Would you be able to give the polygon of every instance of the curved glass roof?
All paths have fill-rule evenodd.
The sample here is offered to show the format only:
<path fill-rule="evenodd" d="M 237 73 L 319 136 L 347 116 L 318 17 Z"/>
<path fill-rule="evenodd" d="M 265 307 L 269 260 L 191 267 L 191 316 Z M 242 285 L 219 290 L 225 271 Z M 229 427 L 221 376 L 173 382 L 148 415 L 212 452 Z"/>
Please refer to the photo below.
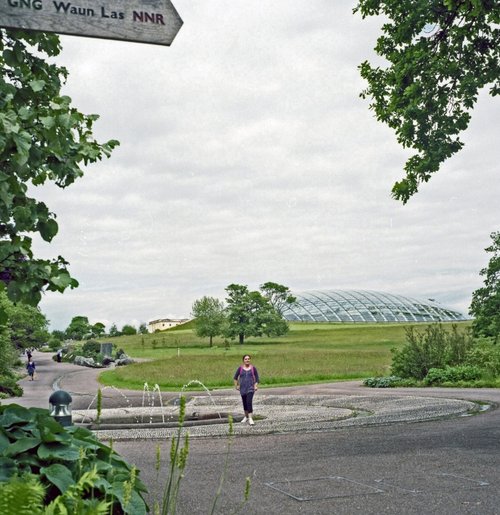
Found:
<path fill-rule="evenodd" d="M 404 296 L 375 291 L 355 290 L 311 290 L 313 291 L 297 292 L 292 293 L 298 299 L 294 305 L 286 307 L 283 312 L 284 318 L 289 321 L 316 322 L 357 322 L 361 323 L 392 322 L 422 322 L 461 321 L 469 319 L 464 315 L 430 300 L 420 300 Z"/>

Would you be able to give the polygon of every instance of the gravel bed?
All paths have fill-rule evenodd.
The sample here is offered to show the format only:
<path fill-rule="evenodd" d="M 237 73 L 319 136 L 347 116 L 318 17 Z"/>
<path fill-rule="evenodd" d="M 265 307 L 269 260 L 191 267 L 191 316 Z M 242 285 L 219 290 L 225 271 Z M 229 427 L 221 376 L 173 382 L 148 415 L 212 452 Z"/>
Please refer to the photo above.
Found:
<path fill-rule="evenodd" d="M 349 427 L 398 423 L 410 423 L 447 417 L 462 416 L 479 410 L 477 404 L 470 401 L 438 398 L 397 396 L 338 396 L 314 395 L 293 396 L 289 395 L 260 395 L 254 406 L 255 426 L 233 422 L 234 435 L 242 436 L 297 432 L 331 431 L 342 428 Z M 130 429 L 104 429 L 95 432 L 99 439 L 108 440 L 165 439 L 177 433 L 177 427 L 162 427 L 140 428 L 134 427 L 134 421 L 139 419 L 147 421 L 149 417 L 160 412 L 160 407 L 140 408 L 128 408 L 119 409 L 103 409 L 101 415 L 101 420 L 104 424 L 107 418 L 125 414 L 131 418 Z M 186 404 L 186 415 L 197 414 L 201 416 L 211 413 L 242 413 L 240 397 L 234 396 L 193 397 Z M 228 435 L 229 428 L 227 423 L 199 425 L 182 428 L 193 437 L 216 437 Z M 75 422 L 96 418 L 96 410 L 79 410 L 72 413 Z M 166 406 L 162 411 L 167 414 L 177 414 L 178 407 Z"/>

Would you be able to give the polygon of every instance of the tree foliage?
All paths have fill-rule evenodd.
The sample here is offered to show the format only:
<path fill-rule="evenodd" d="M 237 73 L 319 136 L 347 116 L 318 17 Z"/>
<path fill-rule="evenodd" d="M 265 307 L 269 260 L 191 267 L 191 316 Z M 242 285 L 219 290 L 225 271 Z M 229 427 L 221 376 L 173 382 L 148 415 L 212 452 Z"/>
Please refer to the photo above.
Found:
<path fill-rule="evenodd" d="M 374 66 L 366 61 L 360 65 L 361 76 L 368 81 L 368 86 L 361 94 L 362 98 L 371 97 L 371 107 L 377 119 L 394 130 L 399 144 L 416 152 L 405 163 L 405 177 L 392 188 L 393 197 L 405 203 L 417 192 L 420 184 L 429 180 L 443 162 L 464 147 L 458 135 L 467 128 L 471 117 L 470 113 L 482 88 L 489 85 L 491 96 L 500 94 L 500 4 L 495 0 L 360 0 L 354 10 L 364 17 L 380 15 L 385 18 L 381 34 L 374 50 L 388 62 L 386 66 Z"/>
<path fill-rule="evenodd" d="M 243 344 L 246 337 L 251 336 L 279 336 L 285 334 L 288 330 L 288 324 L 265 296 L 260 291 L 249 291 L 246 285 L 231 284 L 225 289 L 228 295 L 226 300 L 227 308 L 226 312 L 227 316 L 227 324 L 226 335 L 232 338 L 238 337 L 240 344 Z"/>
<path fill-rule="evenodd" d="M 121 335 L 121 333 L 118 329 L 115 323 L 113 323 L 110 328 L 109 335 L 111 337 L 116 337 Z"/>
<path fill-rule="evenodd" d="M 47 342 L 50 335 L 48 331 L 48 321 L 46 317 L 38 308 L 19 302 L 15 304 L 9 301 L 4 291 L 0 293 L 0 307 L 4 309 L 7 315 L 8 322 L 6 323 L 9 333 L 10 341 L 13 348 L 18 351 L 28 348 L 38 348 Z"/>
<path fill-rule="evenodd" d="M 10 339 L 10 331 L 7 325 L 0 325 L 0 393 L 2 390 L 1 386 L 3 382 L 3 378 L 12 376 L 13 372 L 13 368 L 15 363 L 16 355 Z"/>
<path fill-rule="evenodd" d="M 69 325 L 65 331 L 66 338 L 74 340 L 81 340 L 92 335 L 92 327 L 89 322 L 88 317 L 84 316 L 74 316 Z"/>
<path fill-rule="evenodd" d="M 192 315 L 195 319 L 195 331 L 198 337 L 209 337 L 209 346 L 212 347 L 213 337 L 223 334 L 226 319 L 224 303 L 216 298 L 205 296 L 194 302 L 192 308 Z"/>
<path fill-rule="evenodd" d="M 260 286 L 260 290 L 265 298 L 266 298 L 277 312 L 282 315 L 285 307 L 293 305 L 296 301 L 296 297 L 292 295 L 288 287 L 272 282 L 267 282 Z"/>
<path fill-rule="evenodd" d="M 38 308 L 19 302 L 15 304 L 10 301 L 5 292 L 0 292 L 0 308 L 7 316 L 7 321 L 4 326 L 5 332 L 12 348 L 16 352 L 28 348 L 39 347 L 48 341 L 50 334 L 48 331 L 48 321 L 46 317 Z"/>
<path fill-rule="evenodd" d="M 83 114 L 71 106 L 71 99 L 61 94 L 61 88 L 65 82 L 68 74 L 66 69 L 51 63 L 49 59 L 59 54 L 61 48 L 58 35 L 0 29 L 0 288 L 6 288 L 10 300 L 37 305 L 44 291 L 63 291 L 68 287 L 76 287 L 79 283 L 69 275 L 66 260 L 60 256 L 52 260 L 35 258 L 32 249 L 32 234 L 49 243 L 59 231 L 56 216 L 45 203 L 30 196 L 36 187 L 51 182 L 61 188 L 67 187 L 84 174 L 82 167 L 108 156 L 118 143 L 112 140 L 100 145 L 92 136 L 92 126 L 99 116 Z"/>
<path fill-rule="evenodd" d="M 105 325 L 101 322 L 97 322 L 91 326 L 91 333 L 93 338 L 98 338 L 104 335 L 105 333 Z"/>
<path fill-rule="evenodd" d="M 480 275 L 484 277 L 484 286 L 478 289 L 473 293 L 472 300 L 469 312 L 475 319 L 473 322 L 473 331 L 476 336 L 482 336 L 493 337 L 496 344 L 500 333 L 500 232 L 495 232 L 490 235 L 493 244 L 486 248 L 486 252 L 492 253 L 488 266 L 480 271 Z"/>
<path fill-rule="evenodd" d="M 133 335 L 137 334 L 137 329 L 133 326 L 129 324 L 125 324 L 122 328 L 121 333 L 123 335 Z"/>

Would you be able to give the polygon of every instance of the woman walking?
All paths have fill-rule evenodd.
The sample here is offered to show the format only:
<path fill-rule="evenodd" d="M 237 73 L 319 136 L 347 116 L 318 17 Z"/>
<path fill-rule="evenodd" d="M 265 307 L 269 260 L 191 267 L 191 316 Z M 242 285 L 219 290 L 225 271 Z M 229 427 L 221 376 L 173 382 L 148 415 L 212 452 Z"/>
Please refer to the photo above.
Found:
<path fill-rule="evenodd" d="M 26 365 L 27 372 L 30 377 L 32 382 L 34 379 L 34 377 L 36 366 L 34 362 L 30 356 Z"/>
<path fill-rule="evenodd" d="M 245 415 L 242 421 L 242 424 L 248 422 L 249 425 L 254 425 L 253 416 L 253 397 L 258 388 L 259 376 L 257 369 L 250 363 L 251 359 L 250 355 L 243 355 L 243 365 L 239 367 L 233 377 L 235 388 L 240 391 Z"/>

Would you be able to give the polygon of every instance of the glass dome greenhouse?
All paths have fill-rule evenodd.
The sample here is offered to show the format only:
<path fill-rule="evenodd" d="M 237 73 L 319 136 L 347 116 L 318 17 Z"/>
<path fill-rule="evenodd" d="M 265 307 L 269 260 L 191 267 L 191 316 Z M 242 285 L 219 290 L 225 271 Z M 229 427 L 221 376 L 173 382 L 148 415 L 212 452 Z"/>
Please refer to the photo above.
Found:
<path fill-rule="evenodd" d="M 297 292 L 293 293 L 297 300 L 295 304 L 284 309 L 283 315 L 286 320 L 297 322 L 350 322 L 365 323 L 390 322 L 436 322 L 463 321 L 469 319 L 465 315 L 455 310 L 443 306 L 431 300 L 420 300 L 404 296 L 375 291 L 349 290 L 315 290 L 313 291 Z"/>

